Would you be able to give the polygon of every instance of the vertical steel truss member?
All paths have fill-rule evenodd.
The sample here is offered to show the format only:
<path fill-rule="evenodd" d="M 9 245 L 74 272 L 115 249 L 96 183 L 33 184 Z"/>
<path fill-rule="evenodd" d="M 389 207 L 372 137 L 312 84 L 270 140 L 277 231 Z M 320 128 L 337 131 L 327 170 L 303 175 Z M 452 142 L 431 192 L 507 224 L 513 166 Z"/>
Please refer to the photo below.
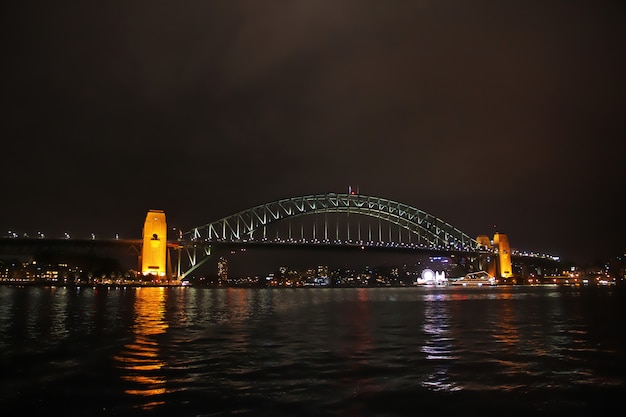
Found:
<path fill-rule="evenodd" d="M 378 197 L 356 194 L 341 194 L 329 193 L 289 198 L 262 204 L 221 219 L 192 229 L 183 234 L 183 240 L 191 245 L 196 244 L 206 245 L 212 242 L 228 242 L 261 241 L 266 239 L 266 229 L 268 225 L 306 215 L 320 213 L 324 214 L 324 234 L 326 240 L 328 224 L 325 217 L 330 213 L 343 214 L 358 221 L 360 241 L 360 215 L 369 217 L 397 226 L 398 243 L 402 243 L 402 230 L 407 231 L 410 242 L 424 247 L 443 249 L 475 251 L 479 246 L 476 240 L 443 220 L 414 207 L 398 202 Z M 191 246 L 193 253 L 188 251 L 188 258 L 194 270 L 199 266 L 195 247 Z M 372 242 L 371 223 L 368 232 L 369 241 L 363 244 L 374 244 L 383 240 L 379 222 L 378 241 Z M 204 246 L 204 255 L 210 255 L 210 247 Z M 291 240 L 291 224 L 288 233 L 284 240 Z M 392 241 L 391 226 L 387 238 Z M 335 244 L 350 244 L 346 241 Z M 359 216 L 348 216 L 357 213 Z"/>
<path fill-rule="evenodd" d="M 198 268 L 210 259 L 211 251 L 211 245 L 205 244 L 193 244 L 191 245 L 183 245 L 179 247 L 178 262 L 178 277 L 183 278 Z M 190 268 L 183 272 L 181 269 L 181 251 L 184 250 L 187 257 Z M 198 251 L 202 252 L 202 256 L 200 260 L 198 258 Z"/>

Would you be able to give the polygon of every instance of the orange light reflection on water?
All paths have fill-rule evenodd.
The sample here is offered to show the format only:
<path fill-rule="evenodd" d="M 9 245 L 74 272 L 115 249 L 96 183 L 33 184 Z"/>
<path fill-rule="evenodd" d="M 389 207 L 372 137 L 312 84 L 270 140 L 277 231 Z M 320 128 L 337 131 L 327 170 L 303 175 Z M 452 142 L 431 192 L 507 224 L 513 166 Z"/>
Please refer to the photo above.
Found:
<path fill-rule="evenodd" d="M 136 337 L 133 341 L 125 345 L 124 349 L 115 358 L 118 368 L 124 371 L 122 379 L 135 385 L 135 387 L 124 389 L 127 394 L 145 397 L 151 400 L 141 405 L 142 409 L 150 409 L 165 402 L 157 400 L 153 397 L 166 393 L 165 385 L 167 381 L 161 369 L 167 364 L 160 358 L 158 341 L 153 337 L 165 332 L 169 325 L 164 321 L 165 311 L 166 289 L 161 287 L 155 288 L 137 288 L 134 307 L 135 315 L 135 324 L 131 327 Z"/>

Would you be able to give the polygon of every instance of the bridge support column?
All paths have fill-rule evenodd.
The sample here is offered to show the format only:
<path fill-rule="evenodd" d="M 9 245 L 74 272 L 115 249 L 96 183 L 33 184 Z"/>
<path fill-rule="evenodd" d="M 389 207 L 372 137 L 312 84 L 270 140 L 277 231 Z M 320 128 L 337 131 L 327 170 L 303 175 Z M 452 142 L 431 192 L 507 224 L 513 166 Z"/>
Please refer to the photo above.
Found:
<path fill-rule="evenodd" d="M 486 271 L 493 277 L 506 278 L 510 278 L 513 276 L 512 271 L 512 266 L 509 242 L 506 234 L 499 233 L 495 232 L 492 242 L 489 240 L 488 236 L 484 235 L 478 236 L 476 240 L 478 241 L 480 245 L 489 248 L 495 248 L 498 253 L 494 256 L 489 255 L 485 257 L 481 257 L 480 269 Z"/>
<path fill-rule="evenodd" d="M 146 216 L 143 232 L 143 239 L 141 263 L 141 271 L 143 275 L 153 275 L 159 277 L 165 278 L 167 273 L 167 228 L 165 214 L 163 210 L 150 210 Z"/>
<path fill-rule="evenodd" d="M 513 276 L 512 271 L 512 267 L 510 249 L 508 238 L 506 234 L 496 233 L 494 236 L 494 244 L 498 249 L 498 256 L 499 276 L 503 278 L 510 278 Z"/>
<path fill-rule="evenodd" d="M 477 257 L 475 262 L 473 263 L 475 271 L 483 271 L 487 272 L 490 276 L 495 277 L 497 276 L 497 260 L 495 255 L 489 254 L 482 254 Z"/>

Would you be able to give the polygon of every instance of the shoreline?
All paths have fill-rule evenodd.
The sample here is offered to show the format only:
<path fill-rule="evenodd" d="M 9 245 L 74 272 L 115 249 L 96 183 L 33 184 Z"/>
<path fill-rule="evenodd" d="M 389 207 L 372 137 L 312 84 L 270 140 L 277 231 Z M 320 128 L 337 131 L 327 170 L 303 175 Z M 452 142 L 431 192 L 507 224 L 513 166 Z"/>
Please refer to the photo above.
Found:
<path fill-rule="evenodd" d="M 296 286 L 264 286 L 222 285 L 186 285 L 181 282 L 160 283 L 156 284 L 140 283 L 91 283 L 77 284 L 23 281 L 0 281 L 0 286 L 15 287 L 83 288 L 152 288 L 163 288 L 182 287 L 216 289 L 306 289 L 359 288 L 432 288 L 440 289 L 445 288 L 482 288 L 487 287 L 491 288 L 500 287 L 565 287 L 586 288 L 617 287 L 621 286 L 614 283 L 606 285 L 593 284 L 553 283 L 515 284 L 511 283 L 490 285 L 479 285 L 475 284 L 465 285 L 428 285 L 424 284 L 408 285 L 381 285 L 377 286 L 361 285 L 340 285 Z"/>

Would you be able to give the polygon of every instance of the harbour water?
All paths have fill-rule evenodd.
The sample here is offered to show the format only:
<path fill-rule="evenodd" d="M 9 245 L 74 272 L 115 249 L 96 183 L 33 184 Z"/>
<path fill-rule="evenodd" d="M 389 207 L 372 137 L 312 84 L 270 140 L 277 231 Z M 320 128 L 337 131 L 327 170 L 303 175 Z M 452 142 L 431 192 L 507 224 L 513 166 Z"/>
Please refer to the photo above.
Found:
<path fill-rule="evenodd" d="M 483 415 L 584 416 L 612 414 L 615 407 L 621 408 L 626 390 L 626 296 L 621 288 L 534 286 L 456 287 L 251 289 L 178 287 L 170 288 L 20 287 L 0 286 L 0 411 L 1 415 L 124 416 L 402 416 Z"/>

